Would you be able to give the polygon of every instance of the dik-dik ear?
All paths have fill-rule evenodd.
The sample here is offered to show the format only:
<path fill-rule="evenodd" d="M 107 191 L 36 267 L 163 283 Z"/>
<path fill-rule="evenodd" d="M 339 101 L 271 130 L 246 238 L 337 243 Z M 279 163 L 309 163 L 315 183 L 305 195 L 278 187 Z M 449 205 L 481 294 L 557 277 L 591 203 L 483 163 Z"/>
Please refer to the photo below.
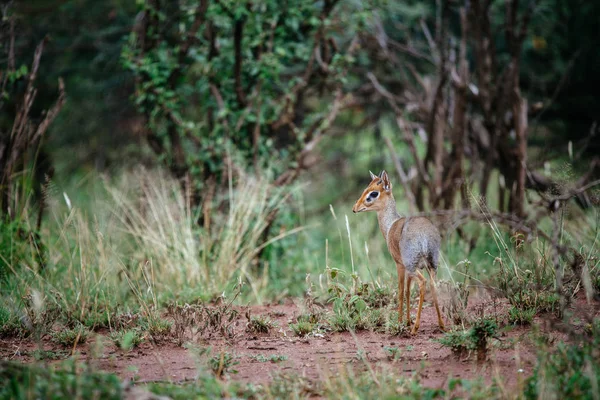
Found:
<path fill-rule="evenodd" d="M 369 170 L 371 180 L 373 180 L 377 178 L 378 177 Z"/>
<path fill-rule="evenodd" d="M 383 189 L 389 192 L 391 190 L 392 186 L 389 180 L 389 178 L 387 173 L 384 169 L 380 174 L 380 178 L 383 182 Z"/>

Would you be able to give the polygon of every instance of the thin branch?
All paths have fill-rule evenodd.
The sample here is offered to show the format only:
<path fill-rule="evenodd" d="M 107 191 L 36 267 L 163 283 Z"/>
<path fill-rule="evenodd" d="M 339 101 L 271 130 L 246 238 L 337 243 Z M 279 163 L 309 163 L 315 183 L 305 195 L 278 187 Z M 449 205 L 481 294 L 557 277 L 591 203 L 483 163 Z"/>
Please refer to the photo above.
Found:
<path fill-rule="evenodd" d="M 37 142 L 44 134 L 50 125 L 56 117 L 62 108 L 65 102 L 66 98 L 64 82 L 62 78 L 59 78 L 59 94 L 58 98 L 55 103 L 52 107 L 46 114 L 44 118 L 40 124 L 39 124 L 37 129 L 30 142 Z"/>
<path fill-rule="evenodd" d="M 236 20 L 234 26 L 234 70 L 235 88 L 237 101 L 242 108 L 246 106 L 246 97 L 242 85 L 242 48 L 242 42 L 243 32 L 245 21 L 243 20 Z"/>
<path fill-rule="evenodd" d="M 389 137 L 385 136 L 383 138 L 385 143 L 388 148 L 397 172 L 400 178 L 401 183 L 404 189 L 406 197 L 408 198 L 409 204 L 409 209 L 412 214 L 416 209 L 416 200 L 413 192 L 408 181 L 408 177 L 402 166 L 401 161 Z"/>

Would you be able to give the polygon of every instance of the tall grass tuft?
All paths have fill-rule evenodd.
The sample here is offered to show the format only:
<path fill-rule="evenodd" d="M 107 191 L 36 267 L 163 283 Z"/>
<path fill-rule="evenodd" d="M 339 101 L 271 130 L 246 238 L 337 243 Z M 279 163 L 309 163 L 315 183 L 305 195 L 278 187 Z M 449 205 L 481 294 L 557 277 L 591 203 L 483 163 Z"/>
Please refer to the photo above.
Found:
<path fill-rule="evenodd" d="M 163 175 L 140 170 L 124 176 L 120 186 L 108 188 L 115 206 L 114 215 L 120 223 L 119 228 L 130 240 L 131 250 L 146 268 L 145 279 L 149 288 L 174 296 L 182 291 L 189 290 L 205 296 L 220 293 L 234 277 L 240 277 L 249 283 L 255 298 L 259 300 L 268 284 L 268 277 L 263 275 L 259 277 L 252 268 L 252 262 L 262 248 L 278 238 L 274 238 L 267 242 L 263 236 L 268 226 L 271 214 L 281 208 L 286 197 L 284 191 L 271 187 L 266 178 L 247 177 L 238 181 L 235 187 L 230 188 L 226 197 L 217 200 L 211 230 L 207 231 L 198 227 L 197 219 L 177 182 Z"/>
<path fill-rule="evenodd" d="M 93 191 L 97 198 L 80 203 L 78 193 L 73 197 L 54 186 L 48 194 L 49 215 L 39 235 L 45 246 L 45 265 L 39 265 L 34 259 L 8 263 L 8 277 L 0 283 L 0 307 L 8 313 L 8 320 L 19 320 L 33 332 L 47 330 L 58 315 L 62 322 L 71 327 L 81 323 L 89 327 L 113 327 L 116 314 L 141 311 L 144 318 L 152 318 L 160 306 L 170 300 L 208 299 L 222 293 L 241 279 L 249 284 L 254 300 L 261 301 L 269 284 L 269 274 L 258 273 L 254 261 L 262 248 L 302 228 L 296 228 L 271 238 L 265 234 L 270 216 L 285 205 L 286 193 L 270 186 L 267 178 L 244 177 L 229 187 L 213 207 L 213 229 L 206 231 L 200 228 L 190 205 L 177 182 L 164 173 L 140 169 L 122 174 L 114 183 L 104 179 L 102 189 Z"/>

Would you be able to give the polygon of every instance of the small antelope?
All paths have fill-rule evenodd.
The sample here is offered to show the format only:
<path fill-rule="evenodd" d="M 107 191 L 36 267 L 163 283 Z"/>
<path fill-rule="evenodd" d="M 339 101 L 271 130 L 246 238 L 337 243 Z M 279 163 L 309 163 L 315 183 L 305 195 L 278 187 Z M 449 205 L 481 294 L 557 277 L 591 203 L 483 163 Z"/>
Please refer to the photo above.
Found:
<path fill-rule="evenodd" d="M 432 294 L 440 328 L 445 329 L 438 304 L 434 278 L 437 268 L 441 238 L 438 230 L 429 219 L 422 217 L 403 217 L 398 214 L 394 197 L 392 193 L 392 186 L 386 172 L 382 171 L 379 177 L 370 172 L 371 181 L 353 207 L 353 212 L 376 211 L 380 229 L 386 241 L 388 249 L 396 263 L 398 275 L 399 322 L 403 320 L 403 300 L 406 296 L 407 315 L 407 325 L 411 326 L 410 309 L 410 288 L 412 279 L 416 277 L 420 292 L 416 320 L 411 332 L 415 335 L 419 328 L 422 307 L 427 280 L 417 268 L 427 268 L 430 277 Z M 403 296 L 404 291 L 405 275 L 407 275 L 407 282 L 405 296 Z"/>

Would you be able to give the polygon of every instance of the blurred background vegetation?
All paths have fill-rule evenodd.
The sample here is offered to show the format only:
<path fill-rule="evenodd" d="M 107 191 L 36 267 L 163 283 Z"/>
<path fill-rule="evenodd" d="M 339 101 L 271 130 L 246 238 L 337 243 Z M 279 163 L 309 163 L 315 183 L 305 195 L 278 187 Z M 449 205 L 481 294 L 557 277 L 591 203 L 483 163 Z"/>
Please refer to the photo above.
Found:
<path fill-rule="evenodd" d="M 555 247 L 562 270 L 581 254 L 591 260 L 598 229 L 597 196 L 580 189 L 597 178 L 599 98 L 592 89 L 600 86 L 597 19 L 600 3 L 581 0 L 495 1 L 412 0 L 407 2 L 343 0 L 300 1 L 168 0 L 35 0 L 2 2 L 2 98 L 0 106 L 2 181 L 2 224 L 1 266 L 3 307 L 16 319 L 33 308 L 33 293 L 42 293 L 48 308 L 57 306 L 67 319 L 95 325 L 108 311 L 175 300 L 211 299 L 241 280 L 249 284 L 245 299 L 260 302 L 304 293 L 308 273 L 314 283 L 327 267 L 357 272 L 363 277 L 386 283 L 395 275 L 373 215 L 347 215 L 367 181 L 368 171 L 386 169 L 392 174 L 400 212 L 490 209 L 508 228 L 499 232 L 483 221 L 444 222 L 443 276 L 450 280 L 468 257 L 472 275 L 489 284 L 496 265 L 494 257 L 517 249 L 504 249 L 499 243 L 520 243 L 525 236 L 532 255 L 542 251 L 545 261 Z M 519 266 L 526 270 L 548 264 L 547 285 L 554 286 L 556 262 L 538 263 L 533 256 Z M 596 260 L 585 267 L 588 275 L 599 274 Z M 553 235 L 559 207 L 561 237 Z M 31 320 L 42 318 L 41 310 L 29 311 Z"/>

